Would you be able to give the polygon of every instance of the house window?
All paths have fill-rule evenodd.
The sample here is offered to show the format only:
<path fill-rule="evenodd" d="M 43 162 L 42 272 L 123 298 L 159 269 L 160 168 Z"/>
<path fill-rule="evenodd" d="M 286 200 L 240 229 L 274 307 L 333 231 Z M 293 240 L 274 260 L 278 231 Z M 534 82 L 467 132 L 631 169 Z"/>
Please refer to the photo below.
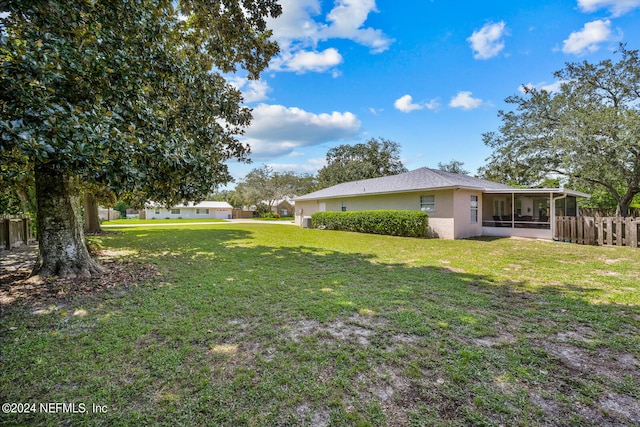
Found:
<path fill-rule="evenodd" d="M 347 206 L 345 201 L 342 201 L 341 206 L 341 211 L 345 212 L 346 210 L 347 212 Z"/>
<path fill-rule="evenodd" d="M 420 210 L 424 212 L 431 213 L 436 212 L 435 197 L 436 196 L 431 195 L 429 196 L 421 196 L 420 199 Z"/>
<path fill-rule="evenodd" d="M 159 215 L 160 214 L 160 210 L 161 209 L 157 208 L 155 210 L 155 215 Z"/>
<path fill-rule="evenodd" d="M 204 209 L 196 208 L 196 215 L 209 215 L 209 209 Z"/>
<path fill-rule="evenodd" d="M 471 195 L 470 198 L 470 222 L 473 223 L 477 223 L 478 221 L 478 196 L 476 195 Z"/>
<path fill-rule="evenodd" d="M 179 215 L 180 213 L 180 209 L 171 209 L 170 211 L 171 215 Z"/>

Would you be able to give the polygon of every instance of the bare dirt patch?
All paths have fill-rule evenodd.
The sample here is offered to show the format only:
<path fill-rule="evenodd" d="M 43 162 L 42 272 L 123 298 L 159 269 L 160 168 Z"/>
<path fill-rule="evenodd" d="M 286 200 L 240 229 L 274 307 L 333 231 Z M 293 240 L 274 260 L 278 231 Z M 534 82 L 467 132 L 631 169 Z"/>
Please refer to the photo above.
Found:
<path fill-rule="evenodd" d="M 631 376 L 640 378 L 640 363 L 631 354 L 625 353 L 616 353 L 606 350 L 591 351 L 564 343 L 554 343 L 546 342 L 541 345 L 549 353 L 559 358 L 564 365 L 571 370 L 586 374 L 594 374 L 614 380 L 622 380 L 624 376 Z M 640 408 L 640 400 L 638 404 Z"/>
<path fill-rule="evenodd" d="M 640 424 L 640 401 L 629 396 L 620 395 L 613 393 L 607 393 L 598 401 L 598 406 L 609 413 L 622 416 L 627 419 L 634 425 Z"/>
<path fill-rule="evenodd" d="M 356 342 L 361 345 L 366 346 L 370 344 L 369 337 L 375 333 L 375 329 L 384 325 L 384 321 L 372 316 L 355 315 L 345 320 L 338 320 L 327 324 L 323 324 L 313 320 L 303 320 L 293 323 L 288 329 L 288 337 L 295 341 L 299 341 L 302 337 L 320 334 L 329 336 L 340 341 Z"/>
<path fill-rule="evenodd" d="M 511 334 L 507 332 L 503 332 L 496 336 L 487 336 L 480 338 L 476 338 L 472 340 L 474 344 L 485 347 L 497 347 L 502 346 L 508 344 L 512 344 L 517 342 L 517 338 Z"/>
<path fill-rule="evenodd" d="M 294 412 L 298 420 L 303 420 L 309 422 L 312 427 L 323 427 L 329 425 L 330 421 L 330 413 L 327 409 L 323 408 L 313 408 L 306 404 L 302 404 L 295 408 Z"/>
<path fill-rule="evenodd" d="M 621 274 L 621 273 L 613 271 L 601 270 L 593 270 L 593 273 L 597 275 L 604 276 L 620 276 Z"/>
<path fill-rule="evenodd" d="M 0 306 L 16 303 L 24 303 L 40 306 L 50 304 L 56 301 L 69 299 L 78 296 L 87 296 L 103 292 L 113 288 L 124 288 L 159 278 L 161 275 L 154 265 L 121 259 L 117 253 L 103 251 L 99 253 L 98 262 L 108 270 L 103 275 L 86 278 L 52 278 L 38 281 L 28 280 L 37 258 L 37 246 L 26 246 L 2 253 L 0 260 Z"/>

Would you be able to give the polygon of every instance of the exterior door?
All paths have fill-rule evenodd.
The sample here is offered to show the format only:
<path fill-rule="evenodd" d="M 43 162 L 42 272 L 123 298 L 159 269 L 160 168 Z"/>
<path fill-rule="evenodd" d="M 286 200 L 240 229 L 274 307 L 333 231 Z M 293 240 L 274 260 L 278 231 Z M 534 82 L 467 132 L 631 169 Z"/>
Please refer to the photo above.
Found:
<path fill-rule="evenodd" d="M 506 199 L 502 198 L 498 198 L 494 199 L 494 204 L 493 215 L 495 216 L 499 216 L 501 217 L 506 216 Z"/>

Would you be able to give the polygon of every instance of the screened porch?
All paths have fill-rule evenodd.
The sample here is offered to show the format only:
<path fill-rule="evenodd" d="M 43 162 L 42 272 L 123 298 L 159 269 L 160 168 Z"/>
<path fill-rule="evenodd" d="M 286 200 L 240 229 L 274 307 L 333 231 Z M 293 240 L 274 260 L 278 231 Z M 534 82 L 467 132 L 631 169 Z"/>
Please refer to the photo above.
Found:
<path fill-rule="evenodd" d="M 552 239 L 553 216 L 578 216 L 577 197 L 589 197 L 589 195 L 566 189 L 522 189 L 509 192 L 494 190 L 486 191 L 483 196 L 482 209 L 482 217 L 483 235 L 490 236 L 516 236 Z"/>

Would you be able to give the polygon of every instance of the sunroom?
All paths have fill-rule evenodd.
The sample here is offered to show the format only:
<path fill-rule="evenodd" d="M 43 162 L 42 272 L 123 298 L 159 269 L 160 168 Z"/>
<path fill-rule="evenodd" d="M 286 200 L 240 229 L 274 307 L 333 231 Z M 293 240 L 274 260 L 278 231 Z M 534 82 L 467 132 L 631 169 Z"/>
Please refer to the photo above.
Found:
<path fill-rule="evenodd" d="M 516 189 L 512 191 L 498 190 L 485 190 L 483 195 L 482 208 L 483 215 L 482 222 L 482 232 L 484 236 L 511 237 L 509 236 L 548 239 L 552 239 L 555 225 L 554 216 L 579 216 L 579 210 L 577 202 L 577 198 L 587 198 L 591 195 L 567 189 L 543 189 Z"/>

